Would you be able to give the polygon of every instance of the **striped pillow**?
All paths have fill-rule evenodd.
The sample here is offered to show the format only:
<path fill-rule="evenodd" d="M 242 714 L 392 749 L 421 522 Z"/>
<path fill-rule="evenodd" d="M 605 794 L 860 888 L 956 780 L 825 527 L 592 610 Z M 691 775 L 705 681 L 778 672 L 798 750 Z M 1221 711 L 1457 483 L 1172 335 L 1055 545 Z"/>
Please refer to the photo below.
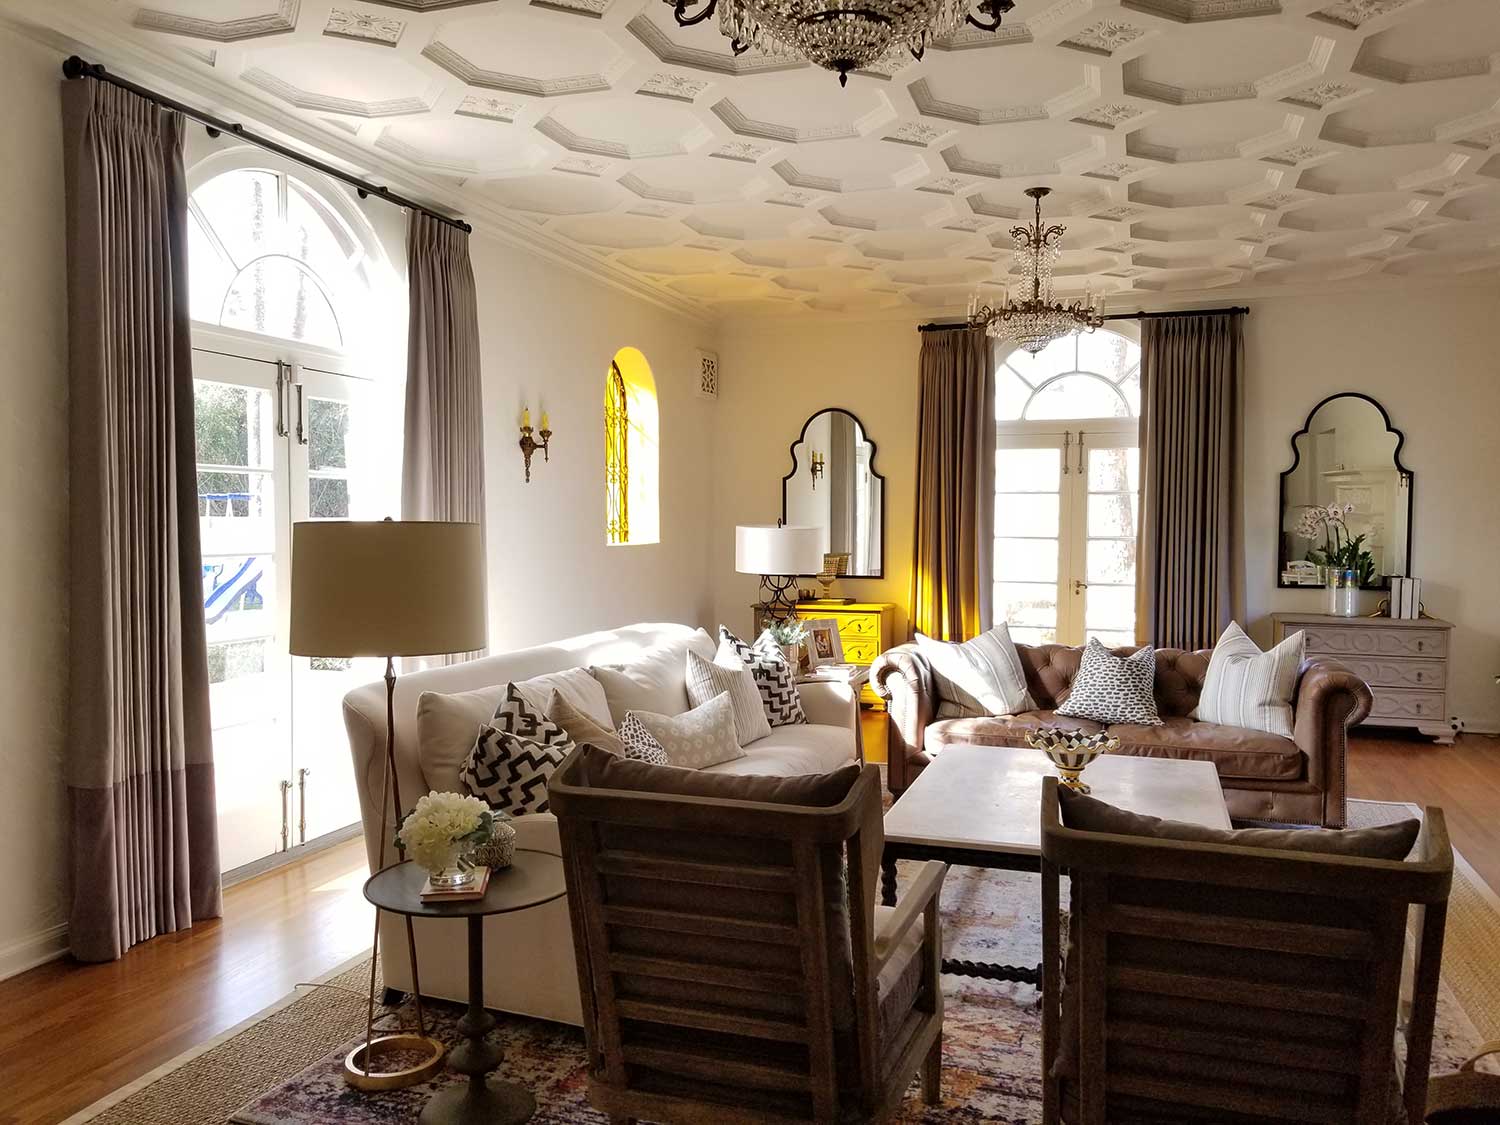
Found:
<path fill-rule="evenodd" d="M 1014 714 L 1034 709 L 1019 656 L 1005 624 L 1000 623 L 979 636 L 962 643 L 944 642 L 916 633 L 916 645 L 932 670 L 939 700 L 958 705 L 967 712 L 997 716 Z"/>
<path fill-rule="evenodd" d="M 770 735 L 771 729 L 755 681 L 748 668 L 731 652 L 726 654 L 726 661 L 710 663 L 693 651 L 688 651 L 686 665 L 686 687 L 692 706 L 699 707 L 721 694 L 728 695 L 733 711 L 737 740 L 742 747 Z"/>
<path fill-rule="evenodd" d="M 1231 621 L 1213 650 L 1194 717 L 1200 721 L 1251 729 L 1289 738 L 1293 737 L 1293 718 L 1291 702 L 1304 652 L 1305 638 L 1301 631 L 1294 633 L 1267 652 L 1262 652 L 1237 623 Z"/>

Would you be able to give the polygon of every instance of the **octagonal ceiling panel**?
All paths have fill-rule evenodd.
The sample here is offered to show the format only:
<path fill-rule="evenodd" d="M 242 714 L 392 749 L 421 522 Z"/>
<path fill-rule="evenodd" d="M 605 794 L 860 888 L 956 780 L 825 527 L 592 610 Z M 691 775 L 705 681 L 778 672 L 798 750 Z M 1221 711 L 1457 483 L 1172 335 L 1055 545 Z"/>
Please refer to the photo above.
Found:
<path fill-rule="evenodd" d="M 682 312 L 943 315 L 967 288 L 1012 276 L 1010 227 L 1031 218 L 1025 187 L 1052 186 L 1043 217 L 1067 227 L 1058 284 L 1067 291 L 1109 287 L 1130 308 L 1150 294 L 1345 283 L 1389 286 L 1494 269 L 1500 198 L 1500 0 L 1021 0 L 997 37 L 970 28 L 914 59 L 852 75 L 848 86 L 790 56 L 732 52 L 713 20 L 682 29 L 658 0 L 0 0 L 16 18 L 104 53 L 125 51 L 148 86 L 152 59 L 214 86 L 213 107 L 263 129 L 279 128 L 394 187 L 523 240 Z"/>

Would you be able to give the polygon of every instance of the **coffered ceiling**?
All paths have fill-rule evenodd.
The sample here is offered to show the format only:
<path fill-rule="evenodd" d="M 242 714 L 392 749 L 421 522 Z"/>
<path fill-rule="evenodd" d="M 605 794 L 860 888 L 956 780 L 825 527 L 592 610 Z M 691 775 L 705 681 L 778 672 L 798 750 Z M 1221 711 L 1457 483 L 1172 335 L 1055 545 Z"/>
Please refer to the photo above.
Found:
<path fill-rule="evenodd" d="M 160 59 L 248 111 L 269 106 L 314 136 L 476 218 L 499 217 L 541 245 L 669 302 L 717 312 L 951 313 L 975 286 L 1010 276 L 1010 227 L 1029 214 L 1026 186 L 1052 186 L 1045 214 L 1068 225 L 1058 272 L 1060 290 L 1104 289 L 1122 307 L 1153 299 L 1298 291 L 1338 283 L 1388 285 L 1500 270 L 1500 3 L 1495 0 L 1021 0 L 997 36 L 971 31 L 839 87 L 834 76 L 786 57 L 732 53 L 712 22 L 681 30 L 661 0 L 9 0 L 0 9 L 65 32 L 84 47 L 128 44 L 139 60 Z"/>

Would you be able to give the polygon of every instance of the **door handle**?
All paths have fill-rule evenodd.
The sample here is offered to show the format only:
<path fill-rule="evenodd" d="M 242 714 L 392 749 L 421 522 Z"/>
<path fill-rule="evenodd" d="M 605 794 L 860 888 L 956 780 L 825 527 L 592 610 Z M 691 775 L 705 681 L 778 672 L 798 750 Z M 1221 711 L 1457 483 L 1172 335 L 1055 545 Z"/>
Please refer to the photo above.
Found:
<path fill-rule="evenodd" d="M 295 385 L 297 408 L 296 438 L 298 443 L 305 446 L 309 444 L 306 432 L 304 385 L 298 381 Z"/>
<path fill-rule="evenodd" d="M 286 415 L 286 387 L 289 380 L 286 369 L 287 365 L 281 360 L 276 360 L 277 373 L 276 377 L 275 404 L 275 428 L 276 436 L 283 437 L 288 435 L 288 429 Z"/>
<path fill-rule="evenodd" d="M 307 818 L 306 802 L 307 790 L 307 778 L 311 771 L 309 767 L 298 768 L 298 780 L 297 784 L 299 805 L 298 824 L 298 844 L 306 844 Z"/>
<path fill-rule="evenodd" d="M 1064 436 L 1062 463 L 1061 470 L 1063 475 L 1068 475 L 1070 471 L 1069 457 L 1071 441 L 1071 431 L 1065 431 Z"/>
<path fill-rule="evenodd" d="M 1077 471 L 1081 476 L 1086 472 L 1085 459 L 1085 436 L 1084 431 L 1080 430 L 1078 442 L 1078 458 Z"/>
<path fill-rule="evenodd" d="M 283 779 L 279 783 L 281 798 L 282 817 L 281 834 L 281 845 L 280 850 L 284 852 L 290 849 L 290 814 L 289 803 L 292 784 L 289 780 Z"/>
<path fill-rule="evenodd" d="M 1088 588 L 1088 583 L 1082 580 L 1076 579 L 1072 580 L 1073 593 L 1077 595 L 1081 594 L 1084 590 Z"/>

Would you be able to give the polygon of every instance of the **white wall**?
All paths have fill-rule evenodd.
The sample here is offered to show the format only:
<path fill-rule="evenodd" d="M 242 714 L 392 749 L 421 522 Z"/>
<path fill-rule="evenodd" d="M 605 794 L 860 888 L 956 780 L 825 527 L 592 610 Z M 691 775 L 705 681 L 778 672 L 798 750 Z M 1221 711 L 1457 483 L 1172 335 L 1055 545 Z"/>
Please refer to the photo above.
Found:
<path fill-rule="evenodd" d="M 633 621 L 652 619 L 711 624 L 708 557 L 713 405 L 696 397 L 696 348 L 715 346 L 714 331 L 476 233 L 472 245 L 482 335 L 489 532 L 491 645 L 498 650 Z M 62 777 L 67 687 L 67 414 L 64 200 L 59 93 L 61 55 L 0 29 L 0 106 L 7 106 L 0 178 L 0 338 L 6 345 L 0 415 L 0 514 L 7 532 L 0 541 L 0 713 L 6 718 L 0 760 L 9 821 L 0 873 L 0 979 L 47 958 L 62 948 L 67 911 L 65 790 Z M 615 350 L 628 344 L 640 348 L 652 366 L 660 399 L 662 528 L 657 546 L 605 547 L 602 407 L 605 374 Z M 523 400 L 550 411 L 554 433 L 550 463 L 535 457 L 532 484 L 523 484 L 517 416 Z M 363 206 L 398 263 L 401 259 L 401 215 L 375 200 Z M 195 128 L 190 136 L 189 163 L 213 150 Z"/>
<path fill-rule="evenodd" d="M 1429 283 L 1398 293 L 1320 296 L 1253 301 L 1246 327 L 1245 487 L 1246 599 L 1250 629 L 1262 643 L 1269 642 L 1272 611 L 1318 609 L 1321 593 L 1275 588 L 1278 474 L 1291 464 L 1290 439 L 1317 401 L 1337 391 L 1361 390 L 1381 401 L 1407 438 L 1402 460 L 1415 474 L 1413 573 L 1423 578 L 1428 612 L 1456 622 L 1451 704 L 1471 729 L 1500 731 L 1500 598 L 1495 595 L 1500 544 L 1500 444 L 1493 433 L 1500 416 L 1500 366 L 1494 359 L 1492 324 L 1500 313 L 1500 289 L 1444 286 Z M 742 320 L 725 327 L 722 347 L 723 395 L 717 432 L 713 561 L 716 615 L 748 627 L 756 580 L 733 574 L 732 529 L 736 522 L 764 522 L 780 515 L 780 479 L 787 467 L 786 448 L 811 412 L 840 405 L 859 415 L 878 448 L 877 463 L 887 482 L 886 579 L 843 581 L 841 592 L 863 599 L 890 601 L 901 607 L 896 636 L 906 636 L 905 607 L 909 594 L 919 339 L 914 322 L 818 323 L 789 326 Z"/>
<path fill-rule="evenodd" d="M 67 907 L 59 886 L 65 877 L 66 816 L 62 778 L 67 677 L 67 402 L 61 126 L 57 92 L 60 58 L 30 42 L 0 31 L 0 106 L 5 107 L 4 158 L 0 165 L 0 333 L 6 352 L 0 372 L 0 527 L 0 715 L 5 716 L 0 751 L 7 824 L 4 862 L 0 862 L 0 978 L 43 959 L 60 947 Z"/>

